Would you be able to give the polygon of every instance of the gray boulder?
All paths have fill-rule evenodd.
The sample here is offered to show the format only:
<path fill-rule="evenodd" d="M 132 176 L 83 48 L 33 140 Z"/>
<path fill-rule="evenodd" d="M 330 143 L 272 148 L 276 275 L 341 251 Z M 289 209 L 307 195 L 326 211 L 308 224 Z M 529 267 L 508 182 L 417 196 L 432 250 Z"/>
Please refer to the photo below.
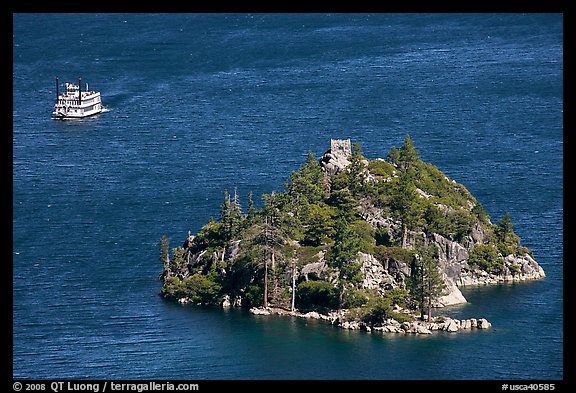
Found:
<path fill-rule="evenodd" d="M 320 279 L 321 274 L 327 264 L 324 262 L 317 262 L 315 263 L 311 263 L 304 266 L 301 271 L 301 275 L 304 276 L 305 280 L 307 281 L 313 279 L 311 280 L 316 280 Z"/>
<path fill-rule="evenodd" d="M 478 320 L 477 327 L 479 329 L 488 329 L 492 326 L 490 322 L 483 318 L 482 318 Z"/>

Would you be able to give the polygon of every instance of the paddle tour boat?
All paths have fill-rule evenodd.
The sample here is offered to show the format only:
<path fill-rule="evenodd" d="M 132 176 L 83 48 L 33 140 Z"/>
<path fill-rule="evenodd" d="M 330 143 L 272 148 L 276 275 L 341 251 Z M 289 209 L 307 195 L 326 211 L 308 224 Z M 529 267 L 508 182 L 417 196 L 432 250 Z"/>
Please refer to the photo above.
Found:
<path fill-rule="evenodd" d="M 65 83 L 65 91 L 61 94 L 58 92 L 60 87 L 58 78 L 56 78 L 56 101 L 52 117 L 56 119 L 66 120 L 71 119 L 80 119 L 100 113 L 103 111 L 100 92 L 92 91 L 88 90 L 88 83 L 86 83 L 86 91 L 81 91 L 81 77 L 78 81 L 78 85 L 71 83 Z"/>

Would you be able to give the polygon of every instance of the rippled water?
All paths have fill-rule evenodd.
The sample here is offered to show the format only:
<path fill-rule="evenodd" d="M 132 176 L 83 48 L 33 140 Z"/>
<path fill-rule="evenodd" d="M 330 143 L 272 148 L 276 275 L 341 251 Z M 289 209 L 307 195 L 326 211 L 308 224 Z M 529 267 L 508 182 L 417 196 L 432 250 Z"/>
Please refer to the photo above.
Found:
<path fill-rule="evenodd" d="M 559 379 L 563 378 L 563 47 L 563 16 L 543 14 L 374 14 L 214 14 L 14 14 L 13 39 L 13 376 L 17 378 L 248 379 Z M 403 337 L 343 331 L 317 322 L 275 317 L 262 318 L 242 312 L 171 305 L 160 298 L 158 239 L 165 233 L 176 246 L 218 212 L 223 189 L 237 187 L 241 196 L 281 190 L 288 175 L 304 161 L 308 149 L 319 155 L 329 148 L 329 138 L 352 137 L 370 158 L 384 157 L 392 145 L 399 146 L 408 131 L 425 161 L 433 163 L 472 192 L 495 221 L 509 210 L 517 232 L 548 274 L 539 282 L 464 290 L 470 303 L 444 311 L 463 317 L 486 317 L 494 324 L 492 331 Z M 80 76 L 99 92 L 110 112 L 77 122 L 51 121 L 55 77 L 74 82 Z"/>

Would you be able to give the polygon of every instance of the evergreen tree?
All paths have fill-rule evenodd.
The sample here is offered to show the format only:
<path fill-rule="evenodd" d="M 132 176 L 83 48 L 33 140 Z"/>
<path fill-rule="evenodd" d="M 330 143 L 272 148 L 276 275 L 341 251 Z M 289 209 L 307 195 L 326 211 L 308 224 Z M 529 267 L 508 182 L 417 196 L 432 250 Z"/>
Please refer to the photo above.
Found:
<path fill-rule="evenodd" d="M 328 200 L 328 204 L 338 209 L 338 215 L 348 221 L 353 221 L 359 213 L 356 206 L 357 202 L 348 188 L 345 188 L 332 191 L 329 199 Z"/>
<path fill-rule="evenodd" d="M 274 217 L 274 223 L 279 228 L 289 237 L 291 237 L 297 240 L 301 240 L 303 231 L 301 219 L 298 213 L 298 210 L 303 210 L 303 206 L 297 206 L 294 200 L 287 192 L 278 193 L 273 191 L 271 194 L 264 194 L 262 198 L 264 199 L 265 203 L 261 210 L 260 217 L 261 222 L 266 217 Z"/>
<path fill-rule="evenodd" d="M 306 203 L 315 203 L 324 199 L 326 193 L 324 185 L 324 175 L 318 160 L 313 152 L 309 151 L 307 157 L 305 164 L 291 174 L 289 183 L 287 187 L 289 195 L 294 199 L 297 206 L 301 206 Z"/>
<path fill-rule="evenodd" d="M 509 212 L 506 212 L 502 218 L 498 222 L 494 230 L 497 242 L 499 252 L 505 255 L 513 254 L 519 252 L 524 252 L 519 245 L 521 240 L 519 236 L 513 232 L 513 228 L 514 226 L 511 219 Z"/>
<path fill-rule="evenodd" d="M 430 322 L 432 305 L 443 293 L 445 288 L 445 284 L 442 278 L 439 266 L 438 251 L 435 245 L 431 245 L 420 249 L 418 253 L 414 255 L 411 267 L 411 273 L 408 282 L 408 286 L 411 294 L 415 299 L 419 306 L 421 314 L 420 318 L 423 320 L 426 313 Z"/>
<path fill-rule="evenodd" d="M 361 248 L 361 239 L 346 219 L 341 218 L 337 221 L 334 239 L 334 245 L 331 247 L 328 259 L 330 265 L 338 269 L 339 310 L 343 303 L 343 296 L 347 282 L 355 282 L 359 281 L 360 265 L 355 261 Z"/>
<path fill-rule="evenodd" d="M 419 160 L 419 154 L 415 147 L 409 134 L 406 134 L 403 145 L 399 150 L 399 155 L 398 160 L 399 166 L 401 171 L 408 174 L 412 177 L 415 175 L 416 166 Z"/>
<path fill-rule="evenodd" d="M 287 194 L 283 193 L 272 192 L 271 194 L 265 194 L 261 197 L 265 202 L 261 212 L 265 216 L 273 216 L 278 217 L 281 211 L 286 210 L 286 206 L 289 204 L 289 198 Z"/>
<path fill-rule="evenodd" d="M 278 286 L 278 275 L 276 274 L 277 266 L 276 260 L 282 253 L 280 248 L 284 243 L 284 235 L 278 226 L 275 216 L 264 216 L 264 223 L 256 224 L 254 227 L 256 230 L 250 239 L 260 250 L 260 254 L 262 258 L 261 264 L 264 269 L 263 286 L 263 307 L 268 309 L 269 303 L 269 267 L 272 271 L 274 288 Z"/>
<path fill-rule="evenodd" d="M 160 239 L 159 245 L 160 253 L 160 260 L 162 264 L 163 264 L 165 269 L 169 266 L 170 261 L 169 256 L 169 240 L 167 236 L 166 235 L 162 235 Z"/>
<path fill-rule="evenodd" d="M 319 246 L 325 242 L 328 238 L 334 234 L 334 222 L 332 218 L 332 208 L 324 203 L 322 203 L 308 205 L 302 220 L 305 225 L 303 243 L 304 245 L 315 246 Z"/>
<path fill-rule="evenodd" d="M 400 161 L 400 151 L 394 146 L 392 146 L 387 155 L 387 161 L 394 165 L 398 165 Z"/>
<path fill-rule="evenodd" d="M 253 193 L 254 192 L 250 191 L 247 196 L 248 200 L 247 211 L 247 215 L 246 219 L 248 220 L 248 225 L 250 225 L 254 223 L 255 222 L 258 211 L 255 206 L 254 203 L 253 197 Z"/>
<path fill-rule="evenodd" d="M 498 240 L 502 242 L 507 242 L 511 234 L 513 234 L 513 225 L 511 217 L 509 212 L 505 212 L 504 216 L 498 222 L 495 231 Z"/>
<path fill-rule="evenodd" d="M 366 169 L 362 162 L 365 158 L 363 156 L 361 146 L 357 143 L 352 144 L 352 153 L 350 157 L 350 165 L 348 166 L 349 178 L 349 185 L 348 187 L 351 192 L 353 196 L 358 196 L 362 194 L 366 191 L 365 176 Z"/>
<path fill-rule="evenodd" d="M 242 230 L 241 226 L 243 219 L 242 210 L 237 196 L 236 189 L 234 195 L 233 200 L 227 190 L 225 188 L 224 193 L 224 199 L 220 206 L 221 223 L 223 224 L 223 236 L 226 241 L 233 239 Z"/>
<path fill-rule="evenodd" d="M 391 209 L 393 214 L 401 221 L 402 227 L 402 242 L 401 246 L 406 249 L 407 245 L 407 237 L 408 229 L 414 229 L 419 223 L 422 218 L 422 214 L 423 208 L 420 202 L 420 198 L 413 180 L 407 173 L 401 173 L 394 183 L 392 190 Z"/>
<path fill-rule="evenodd" d="M 392 189 L 392 196 L 391 205 L 392 211 L 402 224 L 402 246 L 404 249 L 407 245 L 407 233 L 409 229 L 414 229 L 419 225 L 423 218 L 423 206 L 415 186 L 416 170 L 419 159 L 419 155 L 408 133 L 406 135 L 404 142 L 402 146 L 399 150 L 398 159 L 398 165 L 401 172 Z"/>

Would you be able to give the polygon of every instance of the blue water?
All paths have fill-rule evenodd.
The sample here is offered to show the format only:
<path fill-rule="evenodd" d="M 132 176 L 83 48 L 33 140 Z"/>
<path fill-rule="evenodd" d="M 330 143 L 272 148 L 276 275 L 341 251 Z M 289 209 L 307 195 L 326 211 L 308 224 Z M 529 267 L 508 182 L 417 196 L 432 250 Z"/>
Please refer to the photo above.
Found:
<path fill-rule="evenodd" d="M 563 379 L 563 15 L 535 14 L 327 14 L 199 14 L 14 14 L 13 19 L 13 371 L 14 378 L 175 379 Z M 495 222 L 508 210 L 523 244 L 531 248 L 548 277 L 536 282 L 463 290 L 470 303 L 443 311 L 463 318 L 484 317 L 493 322 L 493 330 L 425 336 L 397 336 L 343 331 L 318 322 L 276 317 L 261 318 L 238 310 L 227 311 L 169 304 L 160 298 L 158 239 L 165 233 L 175 247 L 217 213 L 223 190 L 237 188 L 245 207 L 249 190 L 256 195 L 282 190 L 284 179 L 304 161 L 308 150 L 320 155 L 329 148 L 330 139 L 349 137 L 361 144 L 368 158 L 384 157 L 392 145 L 400 146 L 408 131 L 425 161 L 431 162 L 474 194 Z M 54 77 L 73 82 L 80 76 L 102 95 L 109 112 L 74 123 L 50 120 L 55 93 Z"/>

